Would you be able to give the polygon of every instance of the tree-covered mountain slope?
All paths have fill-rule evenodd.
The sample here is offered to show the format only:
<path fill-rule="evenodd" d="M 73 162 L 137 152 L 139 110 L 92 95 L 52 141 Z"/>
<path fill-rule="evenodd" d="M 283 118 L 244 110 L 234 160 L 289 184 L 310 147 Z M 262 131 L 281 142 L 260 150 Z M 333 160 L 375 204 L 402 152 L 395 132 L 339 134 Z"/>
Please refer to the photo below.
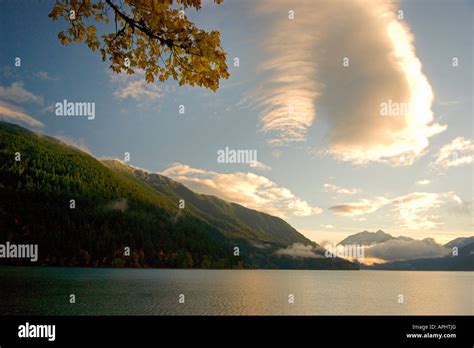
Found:
<path fill-rule="evenodd" d="M 305 237 L 283 220 L 277 217 L 254 210 L 246 208 L 238 204 L 228 202 L 213 196 L 208 195 L 198 194 L 189 189 L 185 186 L 163 175 L 148 172 L 131 167 L 120 161 L 114 160 L 104 160 L 104 164 L 119 172 L 129 173 L 137 178 L 153 187 L 156 191 L 173 200 L 177 207 L 180 199 L 184 200 L 185 208 L 190 210 L 201 218 L 214 226 L 218 227 L 222 233 L 231 238 L 247 238 L 262 242 L 272 242 L 287 245 L 294 243 L 300 243 L 317 245 Z"/>
<path fill-rule="evenodd" d="M 39 244 L 39 264 L 83 266 L 171 267 L 188 268 L 264 268 L 353 269 L 358 267 L 344 260 L 319 257 L 302 258 L 278 252 L 294 244 L 311 245 L 316 255 L 321 252 L 320 247 L 306 238 L 281 219 L 209 196 L 197 194 L 166 177 L 137 170 L 116 161 L 100 161 L 84 152 L 54 139 L 5 122 L 0 122 L 0 242 Z M 21 260 L 3 260 L 3 263 L 26 263 Z M 178 208 L 181 198 L 185 203 L 185 209 Z M 239 247 L 239 256 L 234 252 Z"/>

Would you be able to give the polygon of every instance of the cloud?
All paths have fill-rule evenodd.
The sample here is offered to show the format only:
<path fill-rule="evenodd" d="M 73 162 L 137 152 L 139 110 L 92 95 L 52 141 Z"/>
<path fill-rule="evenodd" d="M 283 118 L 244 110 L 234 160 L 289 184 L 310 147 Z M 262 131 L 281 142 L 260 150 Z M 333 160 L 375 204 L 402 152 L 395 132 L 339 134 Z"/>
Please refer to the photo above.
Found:
<path fill-rule="evenodd" d="M 421 180 L 417 181 L 417 184 L 420 185 L 427 185 L 431 183 L 431 181 L 429 180 Z"/>
<path fill-rule="evenodd" d="M 3 119 L 7 121 L 14 122 L 18 122 L 25 123 L 31 126 L 36 127 L 42 127 L 45 125 L 26 113 L 22 108 L 14 106 L 5 102 L 0 101 L 0 119 Z"/>
<path fill-rule="evenodd" d="M 471 140 L 466 139 L 463 137 L 457 137 L 448 144 L 441 147 L 436 156 L 437 157 L 435 161 L 432 165 L 435 167 L 446 169 L 450 167 L 455 167 L 467 164 L 474 163 L 474 144 L 472 144 Z"/>
<path fill-rule="evenodd" d="M 47 71 L 39 71 L 34 74 L 36 77 L 42 80 L 57 80 L 57 78 L 53 78 L 52 75 L 51 77 Z"/>
<path fill-rule="evenodd" d="M 10 100 L 17 103 L 34 102 L 34 103 L 43 104 L 43 97 L 38 96 L 27 90 L 23 86 L 23 82 L 14 82 L 9 86 L 5 87 L 0 85 L 0 98 L 3 99 Z"/>
<path fill-rule="evenodd" d="M 394 206 L 393 210 L 398 214 L 398 220 L 402 228 L 417 230 L 420 229 L 433 229 L 438 227 L 442 224 L 438 215 L 432 214 L 430 212 L 433 208 L 438 208 L 447 203 L 454 201 L 459 204 L 461 204 L 460 198 L 452 192 L 442 193 L 434 193 L 417 192 L 396 198 L 391 202 Z"/>
<path fill-rule="evenodd" d="M 418 192 L 408 194 L 390 199 L 385 197 L 377 197 L 373 199 L 362 199 L 356 202 L 333 206 L 328 208 L 338 215 L 353 216 L 363 215 L 372 213 L 384 207 L 390 207 L 396 213 L 396 217 L 399 223 L 402 228 L 417 230 L 422 229 L 433 229 L 439 227 L 442 223 L 439 216 L 431 213 L 432 209 L 439 208 L 446 204 L 462 205 L 462 200 L 453 192 L 436 193 Z"/>
<path fill-rule="evenodd" d="M 92 155 L 92 153 L 85 143 L 84 139 L 74 139 L 70 137 L 66 136 L 62 134 L 58 134 L 54 136 L 54 137 L 68 145 L 72 146 L 81 150 L 91 155 Z"/>
<path fill-rule="evenodd" d="M 271 135 L 271 143 L 279 144 L 305 141 L 307 129 L 312 125 L 316 114 L 315 101 L 319 94 L 317 82 L 315 78 L 316 68 L 311 58 L 314 43 L 309 30 L 314 24 L 309 17 L 301 15 L 297 20 L 289 20 L 276 15 L 270 31 L 266 36 L 264 47 L 269 57 L 263 61 L 259 68 L 260 74 L 266 76 L 261 86 L 253 93 L 250 103 L 257 106 L 261 109 L 260 118 L 262 131 Z M 256 11 L 261 14 L 268 14 L 267 11 L 275 11 L 281 8 L 286 13 L 291 6 L 286 2 L 276 2 L 262 1 Z M 313 7 L 310 12 L 315 12 Z"/>
<path fill-rule="evenodd" d="M 444 106 L 454 106 L 460 104 L 460 101 L 458 100 L 448 100 L 446 101 L 441 101 L 440 100 L 439 105 Z"/>
<path fill-rule="evenodd" d="M 321 225 L 319 226 L 325 229 L 334 229 L 334 226 L 329 224 L 330 225 Z"/>
<path fill-rule="evenodd" d="M 306 245 L 302 243 L 295 243 L 285 248 L 279 249 L 275 251 L 275 254 L 282 256 L 287 256 L 305 258 L 322 258 L 323 256 L 319 254 L 315 253 L 319 250 L 318 249 L 311 245 Z"/>
<path fill-rule="evenodd" d="M 107 211 L 108 210 L 115 210 L 119 211 L 124 212 L 128 209 L 128 202 L 126 198 L 120 198 L 116 200 L 110 201 L 106 206 Z"/>
<path fill-rule="evenodd" d="M 449 254 L 450 250 L 441 245 L 436 243 L 434 239 L 430 238 L 427 238 L 422 240 L 414 240 L 394 239 L 365 248 L 365 256 L 372 258 L 382 259 L 386 261 L 405 260 L 409 259 L 442 257 Z"/>
<path fill-rule="evenodd" d="M 0 75 L 6 79 L 11 79 L 15 78 L 18 74 L 17 72 L 18 68 L 15 68 L 10 65 L 5 65 L 0 68 Z"/>
<path fill-rule="evenodd" d="M 391 202 L 390 200 L 384 197 L 377 197 L 373 199 L 362 199 L 356 202 L 333 206 L 328 208 L 337 214 L 342 215 L 351 216 L 355 216 L 372 213 Z"/>
<path fill-rule="evenodd" d="M 113 93 L 115 97 L 121 100 L 124 100 L 128 98 L 134 99 L 135 101 L 139 102 L 139 106 L 143 106 L 146 104 L 159 100 L 164 94 L 161 86 L 160 86 L 155 83 L 148 83 L 145 81 L 144 74 L 145 74 L 143 70 L 137 70 L 133 75 L 123 74 L 117 74 L 109 72 L 112 81 L 116 89 Z"/>
<path fill-rule="evenodd" d="M 267 178 L 256 174 L 247 172 L 225 173 L 219 173 L 191 167 L 187 165 L 178 163 L 174 163 L 172 166 L 164 170 L 160 174 L 167 176 L 185 185 L 199 193 L 213 195 L 217 196 L 225 200 L 237 203 L 249 208 L 264 212 L 281 217 L 294 216 L 307 216 L 321 213 L 322 209 L 312 206 L 307 202 L 295 196 L 290 190 L 279 186 L 274 182 Z"/>
<path fill-rule="evenodd" d="M 258 169 L 264 171 L 271 171 L 272 168 L 270 166 L 258 161 L 254 161 L 254 162 L 249 163 L 250 167 Z"/>
<path fill-rule="evenodd" d="M 55 107 L 53 104 L 48 106 L 40 110 L 41 113 L 43 114 L 54 113 L 55 111 Z"/>
<path fill-rule="evenodd" d="M 371 162 L 385 162 L 395 165 L 408 165 L 425 153 L 431 136 L 444 131 L 447 127 L 435 123 L 431 109 L 433 98 L 432 88 L 422 70 L 422 65 L 415 53 L 413 35 L 406 23 L 397 19 L 395 3 L 386 1 L 372 1 L 369 7 L 364 1 L 339 2 L 335 1 L 319 1 L 316 7 L 313 0 L 294 2 L 289 0 L 276 2 L 272 0 L 262 1 L 255 12 L 261 16 L 267 16 L 270 24 L 264 49 L 267 54 L 260 67 L 260 86 L 251 93 L 252 105 L 260 110 L 261 130 L 266 133 L 271 144 L 283 144 L 306 141 L 308 129 L 314 124 L 319 110 L 323 109 L 329 129 L 327 135 L 328 146 L 320 153 L 331 155 L 339 159 L 360 164 Z M 381 116 L 381 105 L 390 101 L 409 105 L 407 114 L 400 116 Z M 294 19 L 287 19 L 290 8 L 295 14 Z M 346 56 L 349 60 L 349 67 L 343 67 L 343 60 Z"/>
<path fill-rule="evenodd" d="M 352 195 L 360 192 L 361 191 L 360 189 L 352 188 L 343 188 L 336 185 L 330 184 L 324 184 L 324 188 L 323 191 L 326 192 L 336 193 L 341 194 Z"/>
<path fill-rule="evenodd" d="M 448 208 L 451 213 L 458 215 L 463 215 L 471 217 L 474 216 L 474 203 L 471 199 L 471 201 L 462 201 L 461 204 L 451 204 Z M 470 220 L 472 221 L 471 225 L 474 226 L 474 220 L 472 219 Z"/>

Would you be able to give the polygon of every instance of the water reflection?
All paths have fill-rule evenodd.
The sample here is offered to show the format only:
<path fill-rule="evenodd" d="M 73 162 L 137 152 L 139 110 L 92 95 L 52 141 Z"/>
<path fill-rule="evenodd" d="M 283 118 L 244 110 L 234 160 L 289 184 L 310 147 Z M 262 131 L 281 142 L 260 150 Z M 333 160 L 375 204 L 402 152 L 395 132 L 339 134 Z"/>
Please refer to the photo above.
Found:
<path fill-rule="evenodd" d="M 473 314 L 473 272 L 363 271 L 310 271 L 280 270 L 163 270 L 141 269 L 108 269 L 0 267 L 0 312 L 6 314 L 115 315 L 289 315 L 414 314 L 418 315 L 443 314 Z M 70 304 L 68 296 L 73 292 L 76 296 L 76 304 Z M 185 303 L 178 303 L 180 293 L 184 295 Z M 289 295 L 294 295 L 294 303 L 289 303 Z M 403 303 L 399 303 L 399 295 L 403 295 Z"/>

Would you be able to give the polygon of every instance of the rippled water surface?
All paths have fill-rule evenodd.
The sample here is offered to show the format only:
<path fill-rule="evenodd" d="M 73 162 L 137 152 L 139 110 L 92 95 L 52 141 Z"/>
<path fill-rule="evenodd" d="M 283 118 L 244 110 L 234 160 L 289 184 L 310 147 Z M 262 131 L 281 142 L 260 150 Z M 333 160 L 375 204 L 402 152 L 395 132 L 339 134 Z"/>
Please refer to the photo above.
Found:
<path fill-rule="evenodd" d="M 474 274 L 470 272 L 363 271 L 306 271 L 284 270 L 185 270 L 59 268 L 20 267 L 0 267 L 0 314 L 81 315 L 212 315 L 289 315 L 298 314 L 307 315 L 396 314 L 473 314 L 473 286 Z M 76 304 L 69 304 L 69 294 L 76 294 Z M 180 294 L 184 295 L 185 304 L 178 303 Z M 403 304 L 398 303 L 399 295 L 403 295 Z M 294 303 L 289 303 L 290 294 L 294 296 Z"/>

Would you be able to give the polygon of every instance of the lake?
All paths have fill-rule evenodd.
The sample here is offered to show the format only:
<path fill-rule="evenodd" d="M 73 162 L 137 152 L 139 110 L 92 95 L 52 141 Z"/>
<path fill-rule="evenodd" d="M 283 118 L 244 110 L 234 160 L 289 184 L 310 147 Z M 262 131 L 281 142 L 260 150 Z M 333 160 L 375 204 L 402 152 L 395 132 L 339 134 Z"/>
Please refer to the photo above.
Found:
<path fill-rule="evenodd" d="M 375 271 L 234 270 L 108 269 L 85 268 L 13 267 L 2 266 L 0 270 L 0 314 L 7 315 L 370 315 L 421 315 L 474 314 L 473 303 L 473 272 Z M 76 304 L 69 303 L 70 293 L 76 296 Z"/>

